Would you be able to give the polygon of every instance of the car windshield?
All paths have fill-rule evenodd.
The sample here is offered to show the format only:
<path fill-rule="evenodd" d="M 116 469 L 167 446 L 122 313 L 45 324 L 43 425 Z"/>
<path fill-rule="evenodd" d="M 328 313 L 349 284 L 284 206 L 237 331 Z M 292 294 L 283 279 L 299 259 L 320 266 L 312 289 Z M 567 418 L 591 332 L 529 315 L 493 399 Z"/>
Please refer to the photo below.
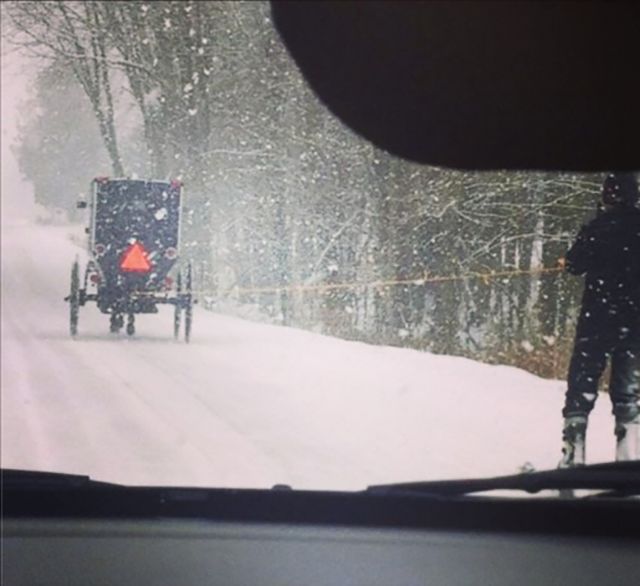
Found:
<path fill-rule="evenodd" d="M 557 467 L 570 449 L 580 464 L 580 435 L 588 418 L 587 464 L 615 460 L 622 433 L 636 417 L 638 378 L 637 328 L 625 317 L 616 328 L 628 345 L 575 348 L 585 278 L 568 252 L 583 226 L 604 217 L 632 218 L 632 203 L 619 215 L 620 202 L 601 203 L 605 173 L 509 171 L 472 172 L 419 165 L 387 154 L 348 129 L 319 101 L 292 60 L 274 26 L 269 2 L 181 1 L 4 1 L 2 7 L 2 467 L 84 474 L 96 479 L 129 484 L 266 488 L 280 483 L 307 489 L 355 490 L 374 484 L 501 475 Z M 630 297 L 632 239 L 600 261 L 620 267 L 614 275 L 626 301 L 598 289 L 597 298 L 619 309 Z M 621 370 L 610 378 L 606 359 L 617 352 Z M 610 387 L 618 394 L 618 410 L 613 414 Z M 575 389 L 567 400 L 568 378 Z"/>

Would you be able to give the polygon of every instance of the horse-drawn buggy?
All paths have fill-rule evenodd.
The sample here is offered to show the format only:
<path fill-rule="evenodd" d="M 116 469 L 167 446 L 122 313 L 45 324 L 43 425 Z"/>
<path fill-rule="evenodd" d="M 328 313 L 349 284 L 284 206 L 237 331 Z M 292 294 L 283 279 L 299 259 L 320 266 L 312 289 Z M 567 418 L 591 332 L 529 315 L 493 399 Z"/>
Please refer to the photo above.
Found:
<path fill-rule="evenodd" d="M 96 302 L 99 311 L 110 316 L 110 331 L 117 334 L 124 326 L 128 336 L 135 334 L 135 318 L 137 314 L 157 313 L 159 304 L 174 305 L 174 337 L 178 339 L 182 320 L 186 342 L 190 339 L 194 300 L 192 292 L 192 272 L 190 263 L 184 263 L 182 270 L 174 271 L 178 259 L 182 199 L 182 184 L 178 181 L 167 182 L 120 179 L 97 178 L 92 181 L 89 202 L 79 202 L 79 207 L 89 207 L 88 247 L 90 255 L 82 276 L 79 261 L 72 264 L 70 292 L 66 299 L 70 309 L 70 334 L 75 337 L 78 332 L 79 308 L 90 302 Z"/>

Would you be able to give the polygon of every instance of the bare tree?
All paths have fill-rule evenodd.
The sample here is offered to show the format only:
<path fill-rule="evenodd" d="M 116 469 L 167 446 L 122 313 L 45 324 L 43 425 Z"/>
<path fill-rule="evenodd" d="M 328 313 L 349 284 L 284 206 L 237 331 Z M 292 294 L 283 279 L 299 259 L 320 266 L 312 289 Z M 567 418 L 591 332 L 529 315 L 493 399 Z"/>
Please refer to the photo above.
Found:
<path fill-rule="evenodd" d="M 116 128 L 114 120 L 114 101 L 110 76 L 112 56 L 105 31 L 110 25 L 104 19 L 99 3 L 85 2 L 22 1 L 8 3 L 7 11 L 10 21 L 11 41 L 25 50 L 34 57 L 66 64 L 71 70 L 82 87 L 92 106 L 100 130 L 100 134 L 111 161 L 113 172 L 116 176 L 124 176 L 123 163 L 119 152 Z"/>

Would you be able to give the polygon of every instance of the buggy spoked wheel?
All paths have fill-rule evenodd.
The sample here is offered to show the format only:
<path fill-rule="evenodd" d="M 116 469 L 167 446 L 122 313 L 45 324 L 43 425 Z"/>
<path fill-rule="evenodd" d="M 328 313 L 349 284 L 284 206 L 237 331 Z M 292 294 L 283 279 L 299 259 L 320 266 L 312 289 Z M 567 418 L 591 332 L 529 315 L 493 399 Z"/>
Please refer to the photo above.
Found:
<path fill-rule="evenodd" d="M 73 337 L 77 336 L 78 329 L 80 298 L 79 275 L 79 265 L 77 260 L 73 263 L 71 271 L 70 294 L 68 298 L 70 310 L 70 335 Z"/>
<path fill-rule="evenodd" d="M 187 267 L 186 282 L 185 311 L 185 340 L 188 344 L 190 340 L 192 324 L 193 308 L 192 283 L 192 268 L 190 262 Z"/>
<path fill-rule="evenodd" d="M 193 314 L 192 273 L 192 267 L 190 263 L 187 266 L 183 282 L 183 274 L 179 272 L 176 278 L 176 294 L 174 310 L 174 337 L 177 341 L 179 338 L 182 318 L 181 314 L 184 310 L 184 330 L 185 342 L 189 343 L 191 335 Z"/>
<path fill-rule="evenodd" d="M 178 340 L 179 336 L 181 319 L 181 306 L 182 284 L 181 273 L 178 273 L 176 280 L 176 287 L 177 301 L 174 306 L 174 339 Z"/>

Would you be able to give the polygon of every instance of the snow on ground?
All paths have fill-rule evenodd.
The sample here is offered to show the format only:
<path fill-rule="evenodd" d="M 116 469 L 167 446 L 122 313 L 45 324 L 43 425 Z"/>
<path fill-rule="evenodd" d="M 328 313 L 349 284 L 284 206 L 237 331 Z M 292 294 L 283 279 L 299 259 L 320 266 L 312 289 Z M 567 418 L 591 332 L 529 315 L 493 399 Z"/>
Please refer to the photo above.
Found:
<path fill-rule="evenodd" d="M 108 319 L 92 305 L 80 309 L 80 339 L 69 339 L 66 303 L 71 260 L 85 253 L 70 240 L 68 227 L 3 222 L 2 246 L 2 466 L 88 474 L 97 479 L 124 483 L 264 487 L 287 482 L 296 488 L 359 489 L 375 483 L 515 473 L 527 460 L 538 468 L 554 468 L 559 459 L 563 383 L 543 380 L 515 368 L 485 365 L 465 359 L 344 341 L 289 328 L 252 323 L 196 309 L 192 344 L 173 341 L 171 307 L 157 315 L 139 317 L 134 339 L 108 334 Z M 588 460 L 600 461 L 613 459 L 613 425 L 607 398 L 601 397 L 589 430 Z"/>

